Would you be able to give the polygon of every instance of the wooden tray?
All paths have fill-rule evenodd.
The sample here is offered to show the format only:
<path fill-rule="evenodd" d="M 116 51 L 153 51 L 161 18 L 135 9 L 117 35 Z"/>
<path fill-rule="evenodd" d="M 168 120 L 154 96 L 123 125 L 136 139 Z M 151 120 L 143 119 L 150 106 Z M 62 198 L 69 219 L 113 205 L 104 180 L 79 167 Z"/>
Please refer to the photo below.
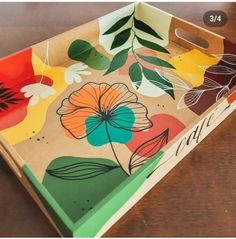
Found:
<path fill-rule="evenodd" d="M 58 231 L 63 236 L 100 236 L 104 233 L 208 134 L 235 109 L 236 87 L 236 46 L 224 38 L 144 3 L 136 3 L 125 7 L 79 27 L 0 60 L 0 153 Z"/>

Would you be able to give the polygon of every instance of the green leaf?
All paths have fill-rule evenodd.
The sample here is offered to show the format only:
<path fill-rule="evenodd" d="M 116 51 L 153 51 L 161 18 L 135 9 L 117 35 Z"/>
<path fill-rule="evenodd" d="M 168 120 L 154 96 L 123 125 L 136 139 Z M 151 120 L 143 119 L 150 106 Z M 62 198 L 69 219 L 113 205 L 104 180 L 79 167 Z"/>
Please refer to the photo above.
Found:
<path fill-rule="evenodd" d="M 13 104 L 17 104 L 17 101 L 21 101 L 23 99 L 17 98 L 12 98 L 8 100 L 6 100 L 6 103 Z"/>
<path fill-rule="evenodd" d="M 137 89 L 138 89 L 141 83 L 142 79 L 142 72 L 138 62 L 136 62 L 132 64 L 129 69 L 129 75 L 131 80 L 135 85 Z"/>
<path fill-rule="evenodd" d="M 128 52 L 130 48 L 130 47 L 128 48 L 123 50 L 119 52 L 114 56 L 112 60 L 109 68 L 105 73 L 104 75 L 106 75 L 118 69 L 123 66 L 126 62 L 128 56 Z"/>
<path fill-rule="evenodd" d="M 4 100 L 10 99 L 11 98 L 17 94 L 18 93 L 13 92 L 9 92 L 7 93 L 6 93 L 2 95 L 1 94 L 1 99 Z"/>
<path fill-rule="evenodd" d="M 163 40 L 163 38 L 158 35 L 155 30 L 152 29 L 152 28 L 142 21 L 139 20 L 134 17 L 134 24 L 136 28 L 153 36 L 154 36 L 159 39 Z"/>
<path fill-rule="evenodd" d="M 1 81 L 0 84 L 0 112 L 2 112 L 4 110 L 8 110 L 9 108 L 9 104 L 15 104 L 19 101 L 23 100 L 24 99 L 20 98 L 13 97 L 18 94 L 17 93 L 12 91 L 10 88 L 3 87 L 3 83 Z"/>
<path fill-rule="evenodd" d="M 162 89 L 174 99 L 175 99 L 173 88 L 172 84 L 170 83 L 168 79 L 161 76 L 156 72 L 152 70 L 145 68 L 143 68 L 143 73 L 147 80 L 148 80 L 153 84 L 157 86 Z"/>
<path fill-rule="evenodd" d="M 68 55 L 70 58 L 70 59 L 83 62 L 91 68 L 98 70 L 103 70 L 108 68 L 110 64 L 110 60 L 104 55 L 96 50 L 89 42 L 82 40 L 79 39 L 72 42 L 68 50 Z"/>
<path fill-rule="evenodd" d="M 116 165 L 115 166 L 102 163 L 93 162 L 87 161 L 89 162 L 79 162 L 71 164 L 68 164 L 64 166 L 50 169 L 45 170 L 49 175 L 65 180 L 83 180 L 99 176 L 99 175 L 107 173 L 119 167 L 120 166 Z"/>
<path fill-rule="evenodd" d="M 166 61 L 156 57 L 150 56 L 146 56 L 138 54 L 136 54 L 140 57 L 139 58 L 147 62 L 155 65 L 158 66 L 169 68 L 175 69 L 175 67 Z"/>
<path fill-rule="evenodd" d="M 63 180 L 45 173 L 42 184 L 53 197 L 73 222 L 77 221 L 81 218 L 86 214 L 100 202 L 105 198 L 118 186 L 128 178 L 128 176 L 119 166 L 117 168 L 104 174 L 91 178 L 87 180 Z M 61 167 L 66 166 L 70 164 L 88 162 L 99 163 L 111 166 L 118 166 L 114 161 L 108 159 L 98 158 L 75 157 L 69 156 L 62 156 L 51 161 L 47 168 L 48 170 Z"/>
<path fill-rule="evenodd" d="M 132 14 L 129 16 L 124 17 L 118 21 L 104 33 L 102 34 L 105 35 L 110 34 L 116 31 L 122 27 L 128 22 L 132 15 Z"/>
<path fill-rule="evenodd" d="M 6 110 L 8 109 L 8 105 L 4 103 L 0 102 L 0 111 L 1 113 L 1 109 Z"/>
<path fill-rule="evenodd" d="M 122 45 L 129 39 L 130 35 L 131 28 L 127 28 L 129 29 L 124 30 L 116 35 L 111 46 L 111 50 L 115 48 L 120 47 Z"/>
<path fill-rule="evenodd" d="M 153 50 L 165 53 L 168 53 L 169 55 L 169 51 L 167 50 L 163 47 L 153 42 L 148 41 L 141 38 L 137 36 L 136 36 L 139 43 L 145 47 L 146 47 Z"/>
<path fill-rule="evenodd" d="M 0 95 L 9 90 L 11 89 L 8 88 L 0 88 Z M 1 85 L 1 84 L 0 83 L 0 85 Z"/>
<path fill-rule="evenodd" d="M 82 40 L 78 39 L 78 40 L 73 41 L 70 46 L 68 50 L 68 56 L 73 60 L 80 61 L 84 62 L 88 57 L 89 56 L 91 51 L 93 47 L 89 42 Z"/>
<path fill-rule="evenodd" d="M 110 64 L 110 59 L 101 53 L 99 52 L 93 47 L 88 58 L 83 62 L 91 68 L 98 70 L 104 70 L 108 68 Z"/>

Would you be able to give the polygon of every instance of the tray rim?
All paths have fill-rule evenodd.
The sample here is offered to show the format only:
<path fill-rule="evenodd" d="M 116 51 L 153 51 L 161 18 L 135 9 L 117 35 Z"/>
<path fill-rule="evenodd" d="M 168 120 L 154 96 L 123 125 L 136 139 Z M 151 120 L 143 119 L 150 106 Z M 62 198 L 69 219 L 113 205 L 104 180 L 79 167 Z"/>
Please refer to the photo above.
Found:
<path fill-rule="evenodd" d="M 76 234 L 79 228 L 84 224 L 86 224 L 86 221 L 94 215 L 94 210 L 98 211 L 100 210 L 100 205 L 110 201 L 107 196 L 112 197 L 114 191 L 119 191 L 121 185 L 125 184 L 126 181 L 133 181 L 136 177 L 130 177 L 125 180 L 119 185 L 110 193 L 106 196 L 98 203 L 95 205 L 95 209 L 87 213 L 74 223 L 72 221 L 60 206 L 53 212 L 57 212 L 63 221 L 63 222 L 69 229 L 72 235 Z M 31 184 L 33 180 L 33 183 L 36 188 L 43 186 L 44 189 L 40 188 L 41 193 L 44 195 L 46 190 L 49 195 L 55 200 L 52 195 L 48 192 L 44 186 L 38 179 L 30 169 L 27 164 L 24 160 L 17 152 L 11 144 L 7 142 L 7 140 L 2 136 L 0 131 L 0 146 L 2 145 L 8 153 L 10 153 L 12 159 L 16 164 L 30 180 Z M 166 152 L 173 144 L 194 126 L 198 122 L 204 117 L 204 115 L 208 113 L 222 103 L 222 102 L 227 100 L 226 98 L 222 98 L 222 99 L 216 102 L 210 107 L 202 114 L 193 121 L 182 131 L 169 143 L 160 151 L 151 158 L 149 161 L 132 175 L 139 175 L 141 171 L 153 164 L 160 157 L 159 152 L 163 156 L 162 154 Z M 98 20 L 96 19 L 93 20 L 74 28 L 60 34 L 36 44 L 33 45 L 29 48 L 32 48 L 46 41 L 49 41 L 64 34 L 68 34 L 69 32 L 81 27 L 83 25 L 91 24 L 91 22 Z M 171 16 L 175 18 L 185 22 L 190 25 L 198 28 L 199 29 L 207 32 L 223 39 L 226 39 L 222 36 L 217 34 L 184 20 L 171 15 Z M 14 53 L 4 57 L 0 59 L 1 61 L 6 59 L 14 55 L 16 55 L 28 48 L 26 48 Z M 160 9 L 146 3 L 140 3 L 149 6 L 155 9 L 161 10 Z M 160 11 L 170 14 L 162 10 Z M 55 204 L 50 200 L 52 204 Z M 63 213 L 59 211 L 63 210 Z M 42 186 L 37 185 L 38 183 Z M 61 215 L 61 213 L 64 214 L 66 215 Z M 236 91 L 234 89 L 233 93 Z"/>

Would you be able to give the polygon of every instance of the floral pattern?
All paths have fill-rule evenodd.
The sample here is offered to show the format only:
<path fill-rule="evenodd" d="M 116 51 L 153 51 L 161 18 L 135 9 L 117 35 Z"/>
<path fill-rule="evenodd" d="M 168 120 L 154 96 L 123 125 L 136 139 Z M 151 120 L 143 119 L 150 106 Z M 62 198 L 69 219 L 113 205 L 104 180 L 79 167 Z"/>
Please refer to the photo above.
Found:
<path fill-rule="evenodd" d="M 137 96 L 133 93 L 129 91 L 128 87 L 124 84 L 118 83 L 111 85 L 104 83 L 99 84 L 93 83 L 86 84 L 80 89 L 72 93 L 68 98 L 64 99 L 61 106 L 57 112 L 60 116 L 62 126 L 76 139 L 82 139 L 87 137 L 89 143 L 94 146 L 101 146 L 105 144 L 110 143 L 113 152 L 119 164 L 119 161 L 114 149 L 113 142 L 116 142 L 126 144 L 132 137 L 132 132 L 142 131 L 151 127 L 152 123 L 147 116 L 148 110 L 143 104 L 138 102 Z"/>
<path fill-rule="evenodd" d="M 66 225 L 65 229 L 75 229 L 74 224 L 90 211 L 89 216 L 93 214 L 91 210 L 103 200 L 111 199 L 111 192 L 118 193 L 112 200 L 113 208 L 109 208 L 109 213 L 103 213 L 107 218 L 113 214 L 121 203 L 116 203 L 116 198 L 122 198 L 122 204 L 133 194 L 152 173 L 173 157 L 160 158 L 167 153 L 169 142 L 186 127 L 187 131 L 195 119 L 222 97 L 230 97 L 229 104 L 235 100 L 235 91 L 232 99 L 232 93 L 236 83 L 236 58 L 235 45 L 228 45 L 227 41 L 223 40 L 220 53 L 209 56 L 195 49 L 186 56 L 189 52 L 178 51 L 178 47 L 169 42 L 169 29 L 175 29 L 175 18 L 172 26 L 172 16 L 162 17 L 163 12 L 157 12 L 152 8 L 138 7 L 134 4 L 122 12 L 115 13 L 93 22 L 90 29 L 86 29 L 89 24 L 79 28 L 68 38 L 63 35 L 56 38 L 56 42 L 64 41 L 60 50 L 54 39 L 44 42 L 0 60 L 0 134 L 16 149 L 18 154 L 29 163 L 29 169 L 26 164 L 22 172 L 32 180 L 31 169 L 42 184 L 37 184 L 55 201 L 52 210 L 62 209 L 60 215 L 64 214 L 73 222 Z M 197 85 L 191 84 L 199 79 L 201 83 Z M 119 185 L 125 190 L 115 190 Z M 72 235 L 81 235 L 78 230 Z M 75 36 L 80 36 L 84 39 L 76 39 Z M 49 41 L 52 48 L 49 53 Z M 157 16 L 155 23 L 152 16 Z M 102 225 L 95 225 L 97 229 Z M 149 164 L 143 166 L 149 160 Z M 92 35 L 88 35 L 89 30 Z M 185 121 L 185 125 L 180 120 Z M 105 82 L 101 83 L 102 78 Z"/>

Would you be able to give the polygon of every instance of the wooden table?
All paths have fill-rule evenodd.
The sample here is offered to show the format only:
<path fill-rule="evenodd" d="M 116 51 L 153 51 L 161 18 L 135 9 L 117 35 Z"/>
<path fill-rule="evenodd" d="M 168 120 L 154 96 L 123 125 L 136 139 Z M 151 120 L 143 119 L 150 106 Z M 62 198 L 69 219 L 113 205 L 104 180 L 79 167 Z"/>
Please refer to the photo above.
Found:
<path fill-rule="evenodd" d="M 236 121 L 236 111 L 201 143 L 155 187 L 107 232 L 105 236 L 198 236 L 236 236 L 236 133 L 235 129 Z M 101 16 L 127 4 L 126 3 L 6 3 L 0 3 L 0 57 L 11 53 Z M 2 160 L 0 160 L 0 236 L 57 236 L 56 232 L 45 217 Z M 236 36 L 235 28 L 236 22 L 236 3 L 153 3 L 153 5 L 206 28 L 202 20 L 204 13 L 208 10 L 222 9 L 227 13 L 229 20 L 227 26 L 220 28 L 207 28 L 236 42 Z"/>

